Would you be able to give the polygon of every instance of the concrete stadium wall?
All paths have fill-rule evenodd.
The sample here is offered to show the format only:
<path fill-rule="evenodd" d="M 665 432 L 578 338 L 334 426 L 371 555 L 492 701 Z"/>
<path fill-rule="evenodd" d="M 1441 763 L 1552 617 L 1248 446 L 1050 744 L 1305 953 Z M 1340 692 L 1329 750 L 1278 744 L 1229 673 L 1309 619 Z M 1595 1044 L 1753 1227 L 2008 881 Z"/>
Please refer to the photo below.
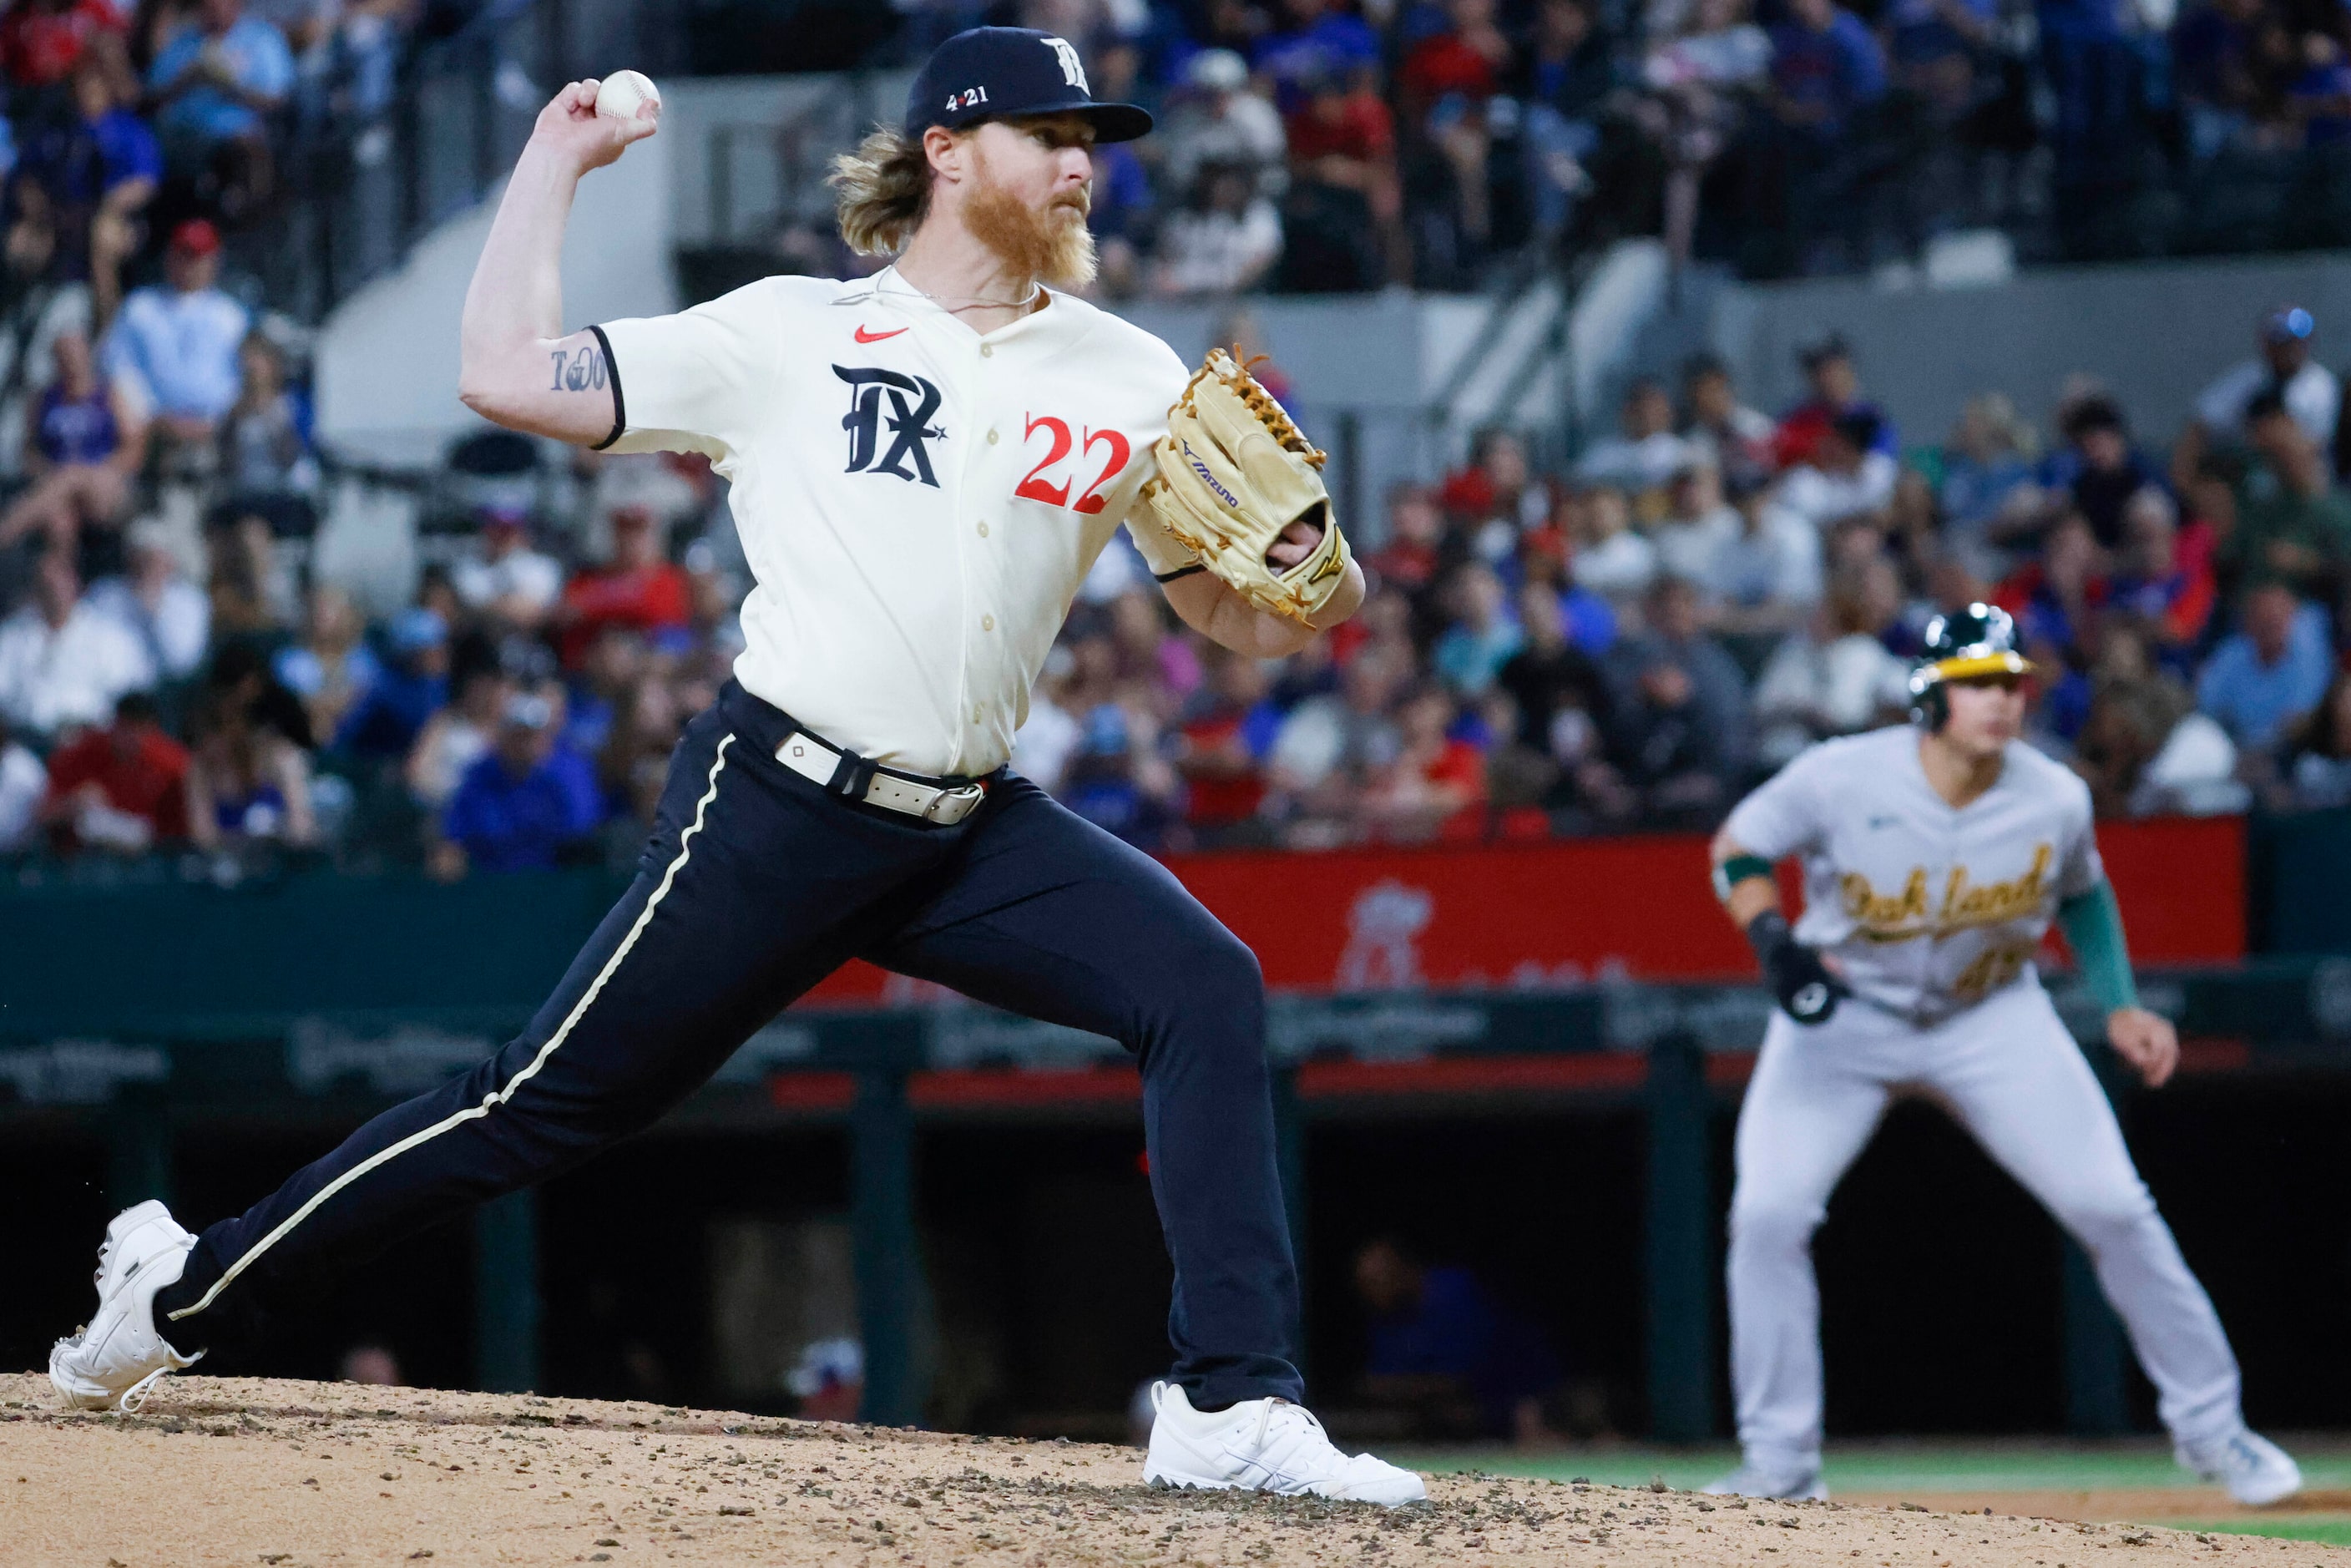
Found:
<path fill-rule="evenodd" d="M 2258 318 L 2283 303 L 2304 305 L 2318 319 L 2318 355 L 2338 368 L 2351 361 L 2351 253 L 2314 253 L 2302 256 L 2038 269 L 1986 287 L 1886 289 L 1865 278 L 1724 287 L 1693 292 L 1691 309 L 1707 314 L 1706 334 L 1738 370 L 1752 402 L 1770 412 L 1793 402 L 1803 394 L 1797 349 L 1834 330 L 1854 343 L 1865 384 L 1900 423 L 1907 443 L 1940 441 L 1975 392 L 2001 390 L 2044 429 L 2064 380 L 2077 372 L 2094 376 L 2118 393 L 2137 431 L 2166 440 L 2187 417 L 2198 391 L 2220 371 L 2252 354 Z"/>
<path fill-rule="evenodd" d="M 394 468 L 434 462 L 451 439 L 483 425 L 457 399 L 458 333 L 465 296 L 504 188 L 502 182 L 480 205 L 444 224 L 420 242 L 399 268 L 362 287 L 330 314 L 318 338 L 316 373 L 319 434 L 329 445 L 349 455 Z M 661 314 L 679 308 L 668 236 L 678 138 L 664 135 L 639 145 L 617 163 L 591 174 L 580 184 L 567 234 L 563 267 L 566 329 L 619 317 Z"/>

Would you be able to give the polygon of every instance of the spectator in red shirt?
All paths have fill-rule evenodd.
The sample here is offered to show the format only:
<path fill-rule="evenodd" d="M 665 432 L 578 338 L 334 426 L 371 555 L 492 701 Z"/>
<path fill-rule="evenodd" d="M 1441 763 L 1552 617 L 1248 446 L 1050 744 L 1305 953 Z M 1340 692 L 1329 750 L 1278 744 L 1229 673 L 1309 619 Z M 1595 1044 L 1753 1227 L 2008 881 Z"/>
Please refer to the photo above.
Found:
<path fill-rule="evenodd" d="M 1999 586 L 1994 601 L 2011 614 L 2029 657 L 2053 669 L 2059 662 L 2076 667 L 2084 665 L 2095 619 L 2105 601 L 2107 590 L 2100 550 L 2088 523 L 2078 512 L 2069 512 L 2053 526 L 2044 541 L 2041 559 L 2020 569 Z M 2053 679 L 2053 674 L 2043 674 L 2044 682 Z"/>
<path fill-rule="evenodd" d="M 1489 147 L 1487 108 L 1511 60 L 1511 47 L 1496 22 L 1494 0 L 1447 0 L 1448 29 L 1420 41 L 1405 59 L 1400 78 L 1403 99 L 1414 127 L 1434 145 L 1453 170 L 1461 233 L 1472 250 L 1483 248 L 1490 231 L 1488 168 Z"/>
<path fill-rule="evenodd" d="M 118 46 L 128 32 L 127 19 L 112 0 L 15 0 L 0 21 L 0 66 L 12 88 L 22 89 L 53 89 L 66 81 L 87 50 Z M 14 106 L 21 115 L 23 105 Z"/>
<path fill-rule="evenodd" d="M 2167 673 L 2183 680 L 2192 678 L 2195 655 L 2218 600 L 2210 548 L 2192 553 L 2183 549 L 2187 534 L 2177 522 L 2177 510 L 2167 491 L 2148 486 L 2126 503 L 2122 514 L 2123 541 L 2116 571 L 2109 580 L 2105 603 L 2111 609 L 2141 617 L 2154 632 L 2155 656 Z"/>
<path fill-rule="evenodd" d="M 1472 552 L 1489 561 L 1499 559 L 1514 548 L 1521 532 L 1542 526 L 1552 512 L 1552 499 L 1546 486 L 1535 476 L 1521 438 L 1509 428 L 1490 427 L 1472 438 L 1468 465 L 1446 476 L 1439 497 L 1453 523 L 1468 531 Z"/>
<path fill-rule="evenodd" d="M 2207 459 L 2199 467 L 2179 497 L 2180 515 L 2175 547 L 2180 567 L 2192 571 L 2210 571 L 2218 581 L 2221 570 L 2220 545 L 2233 533 L 2238 517 L 2232 465 L 2224 460 Z"/>
<path fill-rule="evenodd" d="M 1395 486 L 1390 494 L 1388 540 L 1367 561 L 1381 581 L 1411 595 L 1419 595 L 1429 588 L 1438 574 L 1444 534 L 1444 516 L 1427 486 L 1408 482 Z"/>
<path fill-rule="evenodd" d="M 1402 259 L 1401 196 L 1396 165 L 1395 127 L 1387 106 L 1374 89 L 1347 73 L 1327 68 L 1309 78 L 1304 105 L 1286 120 L 1291 183 L 1283 214 L 1285 243 L 1282 276 L 1289 287 L 1305 291 L 1358 291 L 1376 288 L 1396 274 Z"/>
<path fill-rule="evenodd" d="M 561 629 L 561 660 L 567 668 L 578 668 L 589 649 L 606 629 L 616 626 L 649 634 L 684 629 L 692 620 L 693 589 L 686 572 L 664 556 L 658 525 L 651 508 L 634 505 L 617 507 L 611 515 L 613 544 L 610 561 L 580 572 L 566 586 L 556 620 Z"/>
<path fill-rule="evenodd" d="M 1783 416 L 1771 440 L 1771 454 L 1776 466 L 1783 469 L 1815 463 L 1819 446 L 1838 417 L 1854 413 L 1868 413 L 1878 421 L 1871 450 L 1898 457 L 1901 449 L 1897 429 L 1881 408 L 1863 398 L 1852 350 L 1841 336 L 1833 335 L 1802 350 L 1799 355 L 1812 395 Z"/>
<path fill-rule="evenodd" d="M 1196 829 L 1210 831 L 1229 830 L 1254 820 L 1266 792 L 1261 768 L 1281 725 L 1281 713 L 1270 699 L 1271 681 L 1262 663 L 1246 654 L 1224 651 L 1213 665 L 1211 686 L 1182 727 L 1176 768 L 1187 785 L 1186 820 Z"/>
<path fill-rule="evenodd" d="M 1449 733 L 1458 714 L 1453 700 L 1443 688 L 1432 684 L 1415 688 L 1395 711 L 1399 749 L 1393 762 L 1379 771 L 1364 792 L 1359 806 L 1372 836 L 1405 842 L 1432 837 L 1451 824 L 1483 809 L 1487 796 L 1485 758 L 1476 746 Z"/>
<path fill-rule="evenodd" d="M 131 854 L 189 836 L 185 784 L 190 760 L 188 752 L 161 730 L 155 700 L 146 693 L 132 693 L 119 699 L 111 727 L 88 731 L 50 757 L 48 789 L 39 815 L 59 853 L 90 846 Z"/>

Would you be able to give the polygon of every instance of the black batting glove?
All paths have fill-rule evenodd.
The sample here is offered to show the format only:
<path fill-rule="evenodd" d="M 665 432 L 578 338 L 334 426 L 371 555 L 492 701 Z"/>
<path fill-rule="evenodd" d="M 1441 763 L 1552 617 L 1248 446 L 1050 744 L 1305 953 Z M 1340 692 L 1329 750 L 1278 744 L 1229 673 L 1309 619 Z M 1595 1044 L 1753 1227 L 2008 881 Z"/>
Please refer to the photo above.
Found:
<path fill-rule="evenodd" d="M 1750 921 L 1745 930 L 1769 986 L 1782 1007 L 1797 1023 L 1813 1027 L 1827 1020 L 1834 1013 L 1840 999 L 1851 994 L 1850 988 L 1826 967 L 1817 951 L 1796 939 L 1785 916 L 1778 910 L 1768 910 Z"/>

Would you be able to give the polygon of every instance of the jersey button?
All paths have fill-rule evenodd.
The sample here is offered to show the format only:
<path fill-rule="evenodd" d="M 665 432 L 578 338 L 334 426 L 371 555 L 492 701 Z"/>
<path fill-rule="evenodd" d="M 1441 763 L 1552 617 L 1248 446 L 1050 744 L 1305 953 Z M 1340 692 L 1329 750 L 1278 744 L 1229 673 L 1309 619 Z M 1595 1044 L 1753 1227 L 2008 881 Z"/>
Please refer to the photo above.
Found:
<path fill-rule="evenodd" d="M 992 614 L 984 614 L 981 619 L 982 630 L 992 632 L 995 623 Z"/>
<path fill-rule="evenodd" d="M 980 347 L 980 353 L 983 358 L 992 357 L 993 350 L 992 345 L 984 343 Z"/>
<path fill-rule="evenodd" d="M 999 442 L 998 433 L 996 429 L 992 428 L 987 431 L 986 438 L 988 444 L 996 444 Z"/>
<path fill-rule="evenodd" d="M 972 723 L 976 726 L 983 723 L 983 712 L 980 706 L 975 706 L 972 714 Z"/>
<path fill-rule="evenodd" d="M 977 529 L 978 536 L 984 538 L 989 536 L 989 528 L 987 523 L 983 520 L 977 524 Z"/>

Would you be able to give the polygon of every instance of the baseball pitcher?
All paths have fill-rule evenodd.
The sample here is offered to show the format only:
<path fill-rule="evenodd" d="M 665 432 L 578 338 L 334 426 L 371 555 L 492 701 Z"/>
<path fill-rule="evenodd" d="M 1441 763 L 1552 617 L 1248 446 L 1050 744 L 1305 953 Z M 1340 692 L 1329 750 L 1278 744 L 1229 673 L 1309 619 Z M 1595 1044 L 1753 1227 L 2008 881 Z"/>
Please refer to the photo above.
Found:
<path fill-rule="evenodd" d="M 2075 776 L 2020 741 L 2029 670 L 2003 611 L 1979 604 L 1929 624 L 1925 658 L 1911 678 L 1914 724 L 1819 744 L 1801 755 L 1733 811 L 1712 846 L 1717 892 L 1750 942 L 1779 1000 L 1739 1117 L 1728 1268 L 1741 1467 L 1708 1490 L 1783 1498 L 1822 1497 L 1823 1378 L 1811 1241 L 1833 1189 L 1868 1141 L 1896 1089 L 1928 1091 L 2082 1244 L 2153 1383 L 2179 1461 L 2249 1504 L 2274 1503 L 2302 1484 L 2294 1460 L 2243 1423 L 2237 1364 L 2214 1311 L 2135 1169 L 2109 1103 L 2039 982 L 2032 959 L 2053 915 L 2105 1014 L 2107 1040 L 2152 1087 L 2168 1079 L 2179 1054 L 2172 1025 L 2137 1003 L 2116 904 L 2096 852 L 2088 789 Z M 1792 930 L 1781 910 L 1773 864 L 1792 854 L 1803 868 L 1806 907 Z"/>
<path fill-rule="evenodd" d="M 708 1078 L 754 1030 L 852 956 L 1034 1017 L 1118 1038 L 1140 1061 L 1151 1181 L 1175 1269 L 1172 1377 L 1158 1389 L 1147 1479 L 1402 1503 L 1425 1497 L 1418 1476 L 1334 1448 L 1305 1408 L 1291 1360 L 1298 1291 L 1277 1173 L 1257 960 L 1159 865 L 1070 813 L 1005 767 L 1034 682 L 1082 578 L 1119 527 L 1128 529 L 1181 619 L 1226 648 L 1279 657 L 1353 612 L 1364 591 L 1318 476 L 1322 458 L 1245 369 L 1219 353 L 1193 373 L 1161 341 L 1064 290 L 1091 280 L 1090 149 L 1149 131 L 1145 110 L 1093 99 L 1075 48 L 1040 31 L 984 26 L 945 41 L 919 72 L 900 126 L 878 129 L 835 170 L 841 230 L 852 247 L 895 262 L 862 282 L 773 277 L 677 315 L 564 330 L 558 258 L 577 181 L 658 129 L 657 101 L 626 120 L 595 113 L 596 81 L 570 85 L 544 110 L 503 198 L 465 306 L 461 396 L 497 423 L 608 451 L 701 451 L 725 476 L 753 574 L 734 680 L 683 736 L 637 877 L 526 1031 L 468 1075 L 377 1118 L 251 1209 L 191 1236 L 152 1202 L 117 1218 L 101 1257 L 98 1313 L 52 1354 L 51 1377 L 71 1403 L 114 1407 L 293 1301 L 297 1287 L 484 1199 L 549 1177 L 653 1121 Z"/>

